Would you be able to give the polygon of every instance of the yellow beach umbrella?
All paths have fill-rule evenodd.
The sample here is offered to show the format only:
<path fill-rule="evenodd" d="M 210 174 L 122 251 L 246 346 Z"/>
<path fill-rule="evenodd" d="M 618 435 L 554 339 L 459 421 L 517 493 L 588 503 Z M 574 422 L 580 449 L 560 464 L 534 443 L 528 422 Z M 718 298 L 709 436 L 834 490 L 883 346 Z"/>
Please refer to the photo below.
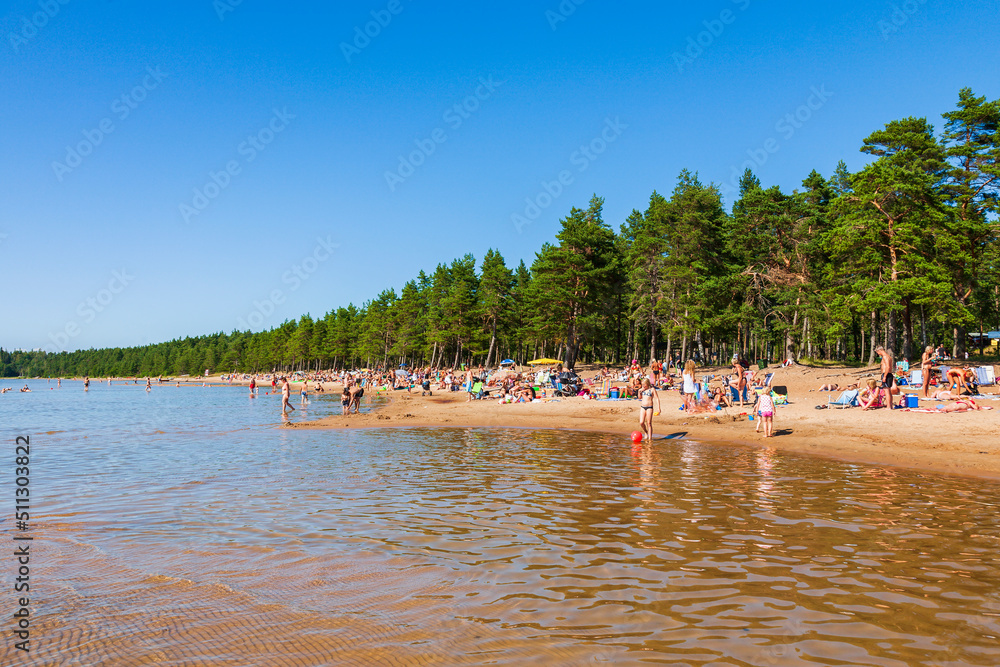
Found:
<path fill-rule="evenodd" d="M 559 360 L 546 358 L 541 358 L 543 359 L 538 359 L 528 362 L 528 365 L 552 365 L 556 364 L 561 363 Z"/>

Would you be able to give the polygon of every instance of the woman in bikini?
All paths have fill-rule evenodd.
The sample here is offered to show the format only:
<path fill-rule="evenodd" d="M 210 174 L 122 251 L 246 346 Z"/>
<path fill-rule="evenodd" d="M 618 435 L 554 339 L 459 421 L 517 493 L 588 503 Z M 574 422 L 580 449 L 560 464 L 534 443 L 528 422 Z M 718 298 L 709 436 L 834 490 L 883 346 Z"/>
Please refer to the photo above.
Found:
<path fill-rule="evenodd" d="M 934 367 L 935 352 L 933 346 L 926 346 L 921 361 L 922 383 L 920 394 L 922 398 L 927 398 L 929 394 L 930 388 L 931 375 Z"/>
<path fill-rule="evenodd" d="M 737 356 L 733 358 L 732 368 L 736 376 L 735 381 L 738 398 L 741 408 L 744 404 L 744 395 L 747 385 L 747 380 L 745 374 L 746 370 L 740 358 Z"/>
<path fill-rule="evenodd" d="M 648 442 L 652 440 L 653 427 L 652 423 L 653 417 L 660 414 L 660 401 L 656 389 L 652 388 L 651 384 L 648 378 L 642 381 L 642 388 L 640 392 L 641 406 L 640 405 L 639 421 L 640 427 L 644 435 L 644 439 Z"/>

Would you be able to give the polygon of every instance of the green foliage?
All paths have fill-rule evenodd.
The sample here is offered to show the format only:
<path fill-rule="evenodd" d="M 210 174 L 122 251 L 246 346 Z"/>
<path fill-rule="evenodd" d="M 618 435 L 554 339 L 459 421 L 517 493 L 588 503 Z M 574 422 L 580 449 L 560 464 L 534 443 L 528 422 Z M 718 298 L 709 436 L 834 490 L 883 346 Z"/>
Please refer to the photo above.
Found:
<path fill-rule="evenodd" d="M 732 212 L 724 211 L 718 189 L 683 169 L 668 200 L 654 190 L 644 211 L 633 210 L 615 233 L 603 218 L 603 200 L 595 195 L 585 209 L 571 208 L 552 242 L 543 244 L 529 268 L 523 260 L 512 270 L 498 251 L 488 249 L 479 268 L 468 254 L 404 284 L 399 294 L 390 288 L 362 306 L 337 307 L 316 320 L 308 314 L 267 331 L 222 333 L 152 345 L 51 354 L 37 351 L 0 351 L 0 376 L 154 376 L 238 371 L 247 372 L 368 366 L 490 364 L 508 356 L 523 363 L 535 356 L 558 356 L 571 367 L 578 361 L 616 361 L 644 350 L 657 357 L 745 353 L 752 357 L 864 360 L 877 342 L 911 357 L 919 342 L 949 342 L 960 355 L 965 345 L 964 328 L 1000 329 L 1000 104 L 962 89 L 955 109 L 946 113 L 940 138 L 925 118 L 895 119 L 863 140 L 861 149 L 872 161 L 852 175 L 841 160 L 828 180 L 814 169 L 792 194 L 765 185 L 749 170 L 744 173 Z"/>

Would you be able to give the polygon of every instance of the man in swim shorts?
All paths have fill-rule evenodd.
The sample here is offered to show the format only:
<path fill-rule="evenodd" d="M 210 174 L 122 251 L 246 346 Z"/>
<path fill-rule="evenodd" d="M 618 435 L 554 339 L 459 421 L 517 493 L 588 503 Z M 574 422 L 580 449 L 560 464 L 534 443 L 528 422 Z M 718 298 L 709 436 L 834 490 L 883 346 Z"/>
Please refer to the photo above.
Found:
<path fill-rule="evenodd" d="M 893 410 L 892 392 L 892 388 L 895 382 L 894 372 L 894 360 L 891 354 L 881 346 L 877 346 L 875 351 L 881 358 L 880 368 L 881 376 L 881 383 L 880 388 L 884 393 L 886 398 L 885 403 L 890 410 Z"/>

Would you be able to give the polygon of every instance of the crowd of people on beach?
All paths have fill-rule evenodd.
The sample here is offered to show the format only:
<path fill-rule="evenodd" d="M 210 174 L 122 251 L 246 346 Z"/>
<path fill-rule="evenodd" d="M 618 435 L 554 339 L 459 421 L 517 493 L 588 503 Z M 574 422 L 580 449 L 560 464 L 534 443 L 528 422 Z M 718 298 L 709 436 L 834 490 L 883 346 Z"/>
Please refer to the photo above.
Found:
<path fill-rule="evenodd" d="M 636 359 L 618 368 L 606 366 L 584 379 L 558 362 L 538 364 L 521 371 L 509 359 L 494 370 L 479 366 L 409 368 L 405 363 L 394 369 L 378 366 L 374 368 L 260 373 L 235 373 L 222 375 L 220 380 L 228 385 L 248 383 L 250 396 L 256 398 L 264 386 L 267 394 L 280 394 L 282 416 L 297 409 L 291 402 L 296 384 L 301 407 L 309 404 L 308 394 L 326 392 L 326 385 L 340 385 L 342 415 L 359 414 L 363 397 L 404 390 L 411 394 L 418 390 L 423 397 L 438 394 L 464 393 L 467 401 L 490 400 L 503 404 L 545 402 L 574 396 L 587 400 L 639 400 L 639 426 L 645 439 L 652 436 L 652 418 L 660 414 L 660 391 L 678 391 L 684 414 L 710 413 L 736 407 L 747 411 L 740 414 L 757 420 L 756 430 L 771 438 L 776 406 L 787 403 L 787 391 L 773 386 L 773 373 L 760 366 L 754 369 L 743 355 L 735 354 L 723 374 L 699 374 L 696 359 L 651 360 L 647 366 Z M 972 366 L 944 367 L 947 358 L 942 347 L 927 346 L 922 354 L 919 398 L 949 402 L 935 409 L 944 413 L 985 409 L 975 401 L 979 379 Z M 906 401 L 899 387 L 914 379 L 906 379 L 890 353 L 881 346 L 874 348 L 880 362 L 878 375 L 844 385 L 826 382 L 818 390 L 852 393 L 852 404 L 864 410 L 903 408 Z M 180 386 L 179 379 L 155 377 L 157 386 L 173 380 Z M 105 378 L 109 384 L 118 379 L 138 384 L 139 378 Z M 150 392 L 155 378 L 146 377 L 145 390 Z M 83 389 L 89 391 L 90 377 L 83 378 Z M 20 391 L 31 391 L 26 384 Z"/>
<path fill-rule="evenodd" d="M 860 381 L 841 385 L 837 383 L 824 383 L 818 391 L 842 391 L 841 397 L 834 403 L 860 407 L 864 411 L 886 408 L 890 409 L 908 409 L 906 399 L 914 400 L 951 401 L 922 411 L 951 412 L 991 409 L 978 404 L 974 397 L 979 395 L 979 377 L 974 369 L 967 363 L 957 367 L 945 366 L 943 362 L 949 361 L 943 346 L 926 346 L 922 354 L 918 375 L 913 373 L 907 378 L 908 363 L 897 364 L 891 353 L 880 345 L 874 349 L 880 360 L 879 378 L 869 377 Z M 912 383 L 920 385 L 916 393 L 904 396 L 902 388 Z"/>

